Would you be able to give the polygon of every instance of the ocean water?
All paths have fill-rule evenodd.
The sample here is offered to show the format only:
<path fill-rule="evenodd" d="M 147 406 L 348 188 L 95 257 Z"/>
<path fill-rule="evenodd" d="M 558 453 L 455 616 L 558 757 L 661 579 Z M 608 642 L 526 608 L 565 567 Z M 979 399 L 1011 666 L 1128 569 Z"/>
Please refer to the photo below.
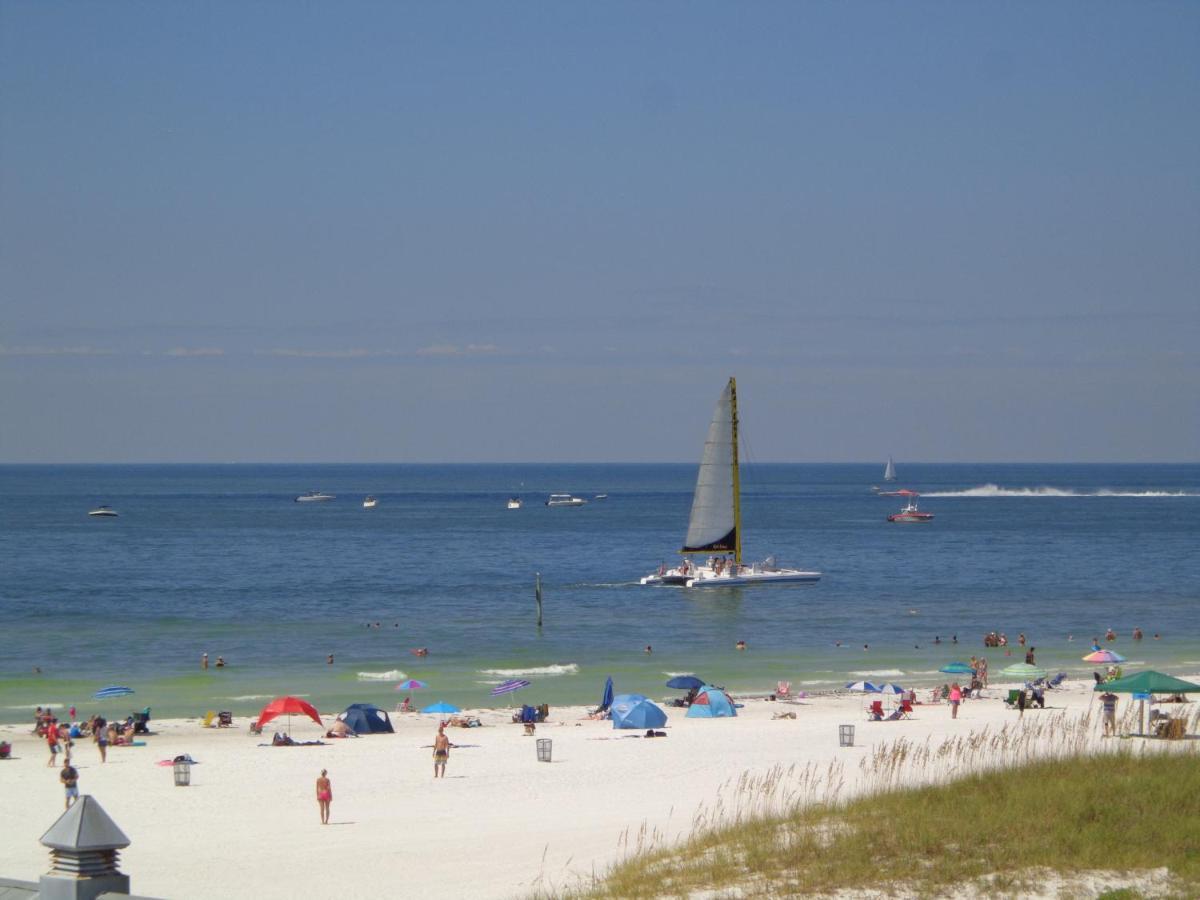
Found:
<path fill-rule="evenodd" d="M 1092 638 L 1112 626 L 1120 636 L 1114 647 L 1132 662 L 1178 672 L 1200 670 L 1200 465 L 924 465 L 899 463 L 899 485 L 918 489 L 936 521 L 926 526 L 891 525 L 884 518 L 902 504 L 871 494 L 883 471 L 879 465 L 752 465 L 743 468 L 743 534 L 747 559 L 767 556 L 825 573 L 818 585 L 711 590 L 641 587 L 638 578 L 677 556 L 690 506 L 695 465 L 453 465 L 2 466 L 0 478 L 6 513 L 0 520 L 0 721 L 23 721 L 37 704 L 121 713 L 149 705 L 158 716 L 195 715 L 214 708 L 249 714 L 280 692 L 307 695 L 324 711 L 362 700 L 391 708 L 401 696 L 392 687 L 404 676 L 428 681 L 416 702 L 448 701 L 467 708 L 516 702 L 595 703 L 609 673 L 619 689 L 662 696 L 670 673 L 694 673 L 735 690 L 764 690 L 785 679 L 797 688 L 826 689 L 862 677 L 931 685 L 944 663 L 984 652 L 993 672 L 1023 657 L 981 648 L 985 632 L 1026 633 L 1041 665 L 1086 678 L 1092 667 L 1080 661 Z M 609 496 L 577 509 L 546 508 L 545 496 L 558 491 Z M 526 677 L 534 685 L 508 700 L 492 701 L 489 687 L 508 677 Z M 129 685 L 137 696 L 100 703 L 89 698 L 105 684 Z M 338 495 L 329 503 L 297 504 L 293 497 L 314 488 Z M 535 625 L 534 574 L 544 583 L 544 625 Z M 86 511 L 103 502 L 120 511 L 118 519 L 89 519 Z M 203 652 L 226 659 L 225 669 L 199 669 Z M 527 501 L 519 512 L 504 508 L 513 493 Z M 373 511 L 360 507 L 367 493 L 380 498 Z M 1129 636 L 1136 625 L 1147 635 L 1139 644 Z"/>

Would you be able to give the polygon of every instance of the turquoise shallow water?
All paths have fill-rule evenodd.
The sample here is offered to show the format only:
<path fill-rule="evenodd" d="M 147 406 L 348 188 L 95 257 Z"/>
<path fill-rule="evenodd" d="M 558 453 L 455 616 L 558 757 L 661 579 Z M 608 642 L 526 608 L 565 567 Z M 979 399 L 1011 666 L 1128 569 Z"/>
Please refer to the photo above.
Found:
<path fill-rule="evenodd" d="M 307 694 L 324 710 L 362 699 L 392 707 L 400 673 L 430 682 L 420 701 L 443 699 L 465 706 L 491 705 L 490 684 L 518 674 L 535 684 L 514 699 L 555 704 L 596 702 L 605 676 L 613 673 L 619 689 L 662 695 L 667 673 L 694 672 L 735 689 L 764 690 L 781 678 L 817 690 L 871 673 L 899 682 L 932 683 L 943 663 L 982 652 L 980 636 L 991 629 L 1029 636 L 1040 664 L 1087 677 L 1087 642 L 1111 625 L 1129 659 L 1174 671 L 1200 670 L 1200 466 L 920 465 L 899 463 L 901 484 L 924 491 L 922 505 L 937 515 L 930 526 L 894 526 L 883 521 L 900 503 L 871 494 L 881 465 L 759 465 L 744 468 L 745 551 L 825 572 L 819 585 L 701 592 L 639 586 L 636 579 L 673 557 L 685 529 L 695 465 L 261 466 L 0 466 L 7 513 L 0 522 L 4 562 L 0 586 L 0 721 L 23 720 L 37 703 L 123 713 L 149 704 L 157 715 L 193 715 L 213 707 L 249 714 L 279 692 Z M 578 509 L 548 509 L 543 500 L 554 490 L 609 497 Z M 111 682 L 135 687 L 136 697 L 99 704 L 88 698 Z M 296 504 L 292 498 L 315 487 L 339 495 L 331 504 Z M 534 572 L 545 584 L 545 626 L 535 627 Z M 86 511 L 103 502 L 119 510 L 118 520 L 88 519 Z M 203 651 L 229 661 L 223 670 L 198 668 Z M 528 501 L 521 511 L 506 511 L 504 500 L 517 492 Z M 993 673 L 1011 660 L 987 650 Z M 1148 637 L 1136 646 L 1128 635 L 1138 625 Z M 380 498 L 376 510 L 361 509 L 366 494 Z"/>

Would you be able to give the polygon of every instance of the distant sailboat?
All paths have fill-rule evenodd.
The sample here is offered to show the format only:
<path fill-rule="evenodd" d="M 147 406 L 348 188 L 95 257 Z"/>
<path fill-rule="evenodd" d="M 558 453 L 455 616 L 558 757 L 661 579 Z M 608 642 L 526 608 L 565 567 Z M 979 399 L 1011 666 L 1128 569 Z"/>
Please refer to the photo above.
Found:
<path fill-rule="evenodd" d="M 707 563 L 698 564 L 686 559 L 675 568 L 660 567 L 659 571 L 640 579 L 643 585 L 679 585 L 689 587 L 722 587 L 781 582 L 811 582 L 819 580 L 821 573 L 778 567 L 773 559 L 745 566 L 742 561 L 736 380 L 731 377 L 718 401 L 708 433 L 698 473 L 685 543 L 680 552 L 686 555 L 709 554 Z M 733 553 L 732 561 L 723 557 L 725 553 Z"/>
<path fill-rule="evenodd" d="M 885 482 L 892 482 L 896 480 L 896 473 L 893 459 L 889 456 L 885 467 L 884 478 Z"/>

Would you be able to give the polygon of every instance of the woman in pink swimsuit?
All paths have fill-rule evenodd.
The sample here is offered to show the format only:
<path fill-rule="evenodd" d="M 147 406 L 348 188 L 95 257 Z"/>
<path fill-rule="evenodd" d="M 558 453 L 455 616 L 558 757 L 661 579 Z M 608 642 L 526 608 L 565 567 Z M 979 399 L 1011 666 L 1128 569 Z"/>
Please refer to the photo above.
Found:
<path fill-rule="evenodd" d="M 330 779 L 327 776 L 327 770 L 322 769 L 320 777 L 316 781 L 316 794 L 318 802 L 322 824 L 328 824 L 330 807 L 332 799 L 332 788 Z"/>

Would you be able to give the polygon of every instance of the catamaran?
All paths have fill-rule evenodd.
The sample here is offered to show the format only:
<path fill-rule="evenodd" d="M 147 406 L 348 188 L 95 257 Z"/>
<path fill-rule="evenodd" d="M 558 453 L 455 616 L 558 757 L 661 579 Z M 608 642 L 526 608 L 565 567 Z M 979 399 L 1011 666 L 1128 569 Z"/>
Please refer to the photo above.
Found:
<path fill-rule="evenodd" d="M 742 558 L 736 379 L 731 377 L 719 399 L 709 429 L 698 473 L 686 538 L 680 551 L 686 557 L 677 567 L 660 566 L 659 570 L 640 579 L 642 585 L 677 585 L 689 587 L 725 587 L 758 584 L 818 581 L 822 573 L 780 567 L 772 557 L 762 562 L 744 564 Z M 709 557 L 704 563 L 688 559 L 692 555 Z"/>

